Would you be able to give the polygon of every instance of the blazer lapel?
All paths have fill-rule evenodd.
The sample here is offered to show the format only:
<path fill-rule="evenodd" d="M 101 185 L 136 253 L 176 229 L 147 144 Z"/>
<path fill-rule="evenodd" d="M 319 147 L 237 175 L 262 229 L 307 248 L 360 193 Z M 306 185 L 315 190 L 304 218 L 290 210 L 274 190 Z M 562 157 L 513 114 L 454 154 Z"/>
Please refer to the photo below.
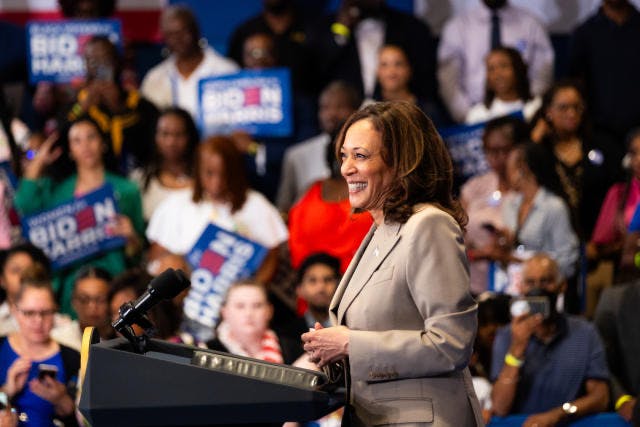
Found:
<path fill-rule="evenodd" d="M 337 320 L 338 306 L 348 284 L 365 250 L 372 238 L 377 227 L 374 223 L 364 238 L 350 263 L 337 288 L 330 304 L 329 313 L 333 324 L 337 325 L 341 324 Z"/>
<path fill-rule="evenodd" d="M 366 245 L 361 246 L 362 251 L 359 250 L 359 256 L 356 262 L 352 262 L 350 267 L 353 267 L 349 277 L 345 276 L 341 282 L 342 292 L 338 300 L 333 300 L 338 304 L 337 315 L 337 320 L 338 324 L 342 324 L 345 312 L 369 280 L 373 274 L 388 255 L 396 244 L 400 237 L 399 231 L 402 226 L 399 224 L 393 224 L 394 236 L 383 240 L 382 246 L 378 248 L 378 255 L 373 262 L 363 266 L 358 272 L 358 275 L 354 276 L 356 266 L 360 263 L 364 250 L 374 236 L 370 230 L 370 235 L 367 235 Z"/>

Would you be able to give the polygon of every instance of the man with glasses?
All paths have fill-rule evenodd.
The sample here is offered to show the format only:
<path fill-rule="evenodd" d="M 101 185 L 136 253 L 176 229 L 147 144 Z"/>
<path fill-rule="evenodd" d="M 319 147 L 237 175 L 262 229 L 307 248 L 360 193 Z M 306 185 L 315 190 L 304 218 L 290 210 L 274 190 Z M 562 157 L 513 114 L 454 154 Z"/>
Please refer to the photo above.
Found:
<path fill-rule="evenodd" d="M 522 291 L 527 302 L 516 316 L 513 304 L 511 324 L 500 329 L 494 342 L 491 375 L 493 386 L 492 397 L 494 414 L 501 416 L 512 414 L 530 414 L 523 426 L 552 426 L 589 414 L 606 410 L 608 406 L 608 371 L 602 342 L 593 325 L 583 319 L 561 313 L 556 308 L 558 296 L 563 293 L 566 283 L 560 274 L 557 263 L 548 254 L 538 253 L 524 262 L 522 273 Z"/>

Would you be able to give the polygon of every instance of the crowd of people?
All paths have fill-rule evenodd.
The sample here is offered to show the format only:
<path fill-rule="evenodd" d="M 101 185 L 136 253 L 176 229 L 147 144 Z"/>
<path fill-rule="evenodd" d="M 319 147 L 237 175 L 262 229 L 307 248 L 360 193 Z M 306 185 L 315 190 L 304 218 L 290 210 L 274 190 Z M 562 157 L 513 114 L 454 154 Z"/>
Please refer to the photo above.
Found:
<path fill-rule="evenodd" d="M 354 425 L 424 422 L 435 419 L 446 425 L 482 424 L 495 416 L 526 414 L 524 426 L 553 426 L 599 412 L 616 412 L 625 420 L 640 425 L 640 375 L 635 351 L 640 343 L 638 320 L 640 257 L 640 95 L 633 71 L 640 69 L 640 12 L 627 0 L 607 0 L 570 35 L 567 75 L 554 80 L 554 52 L 546 28 L 530 13 L 503 0 L 483 0 L 447 22 L 438 40 L 422 20 L 387 6 L 383 0 L 342 0 L 334 14 L 308 21 L 291 0 L 265 0 L 259 14 L 236 27 L 225 56 L 203 42 L 197 18 L 187 6 L 173 4 L 164 10 L 159 24 L 168 56 L 141 77 L 132 68 L 129 47 L 124 54 L 105 36 L 93 36 L 83 48 L 86 73 L 80 85 L 40 83 L 33 87 L 28 116 L 10 111 L 8 100 L 0 97 L 0 159 L 10 166 L 0 176 L 0 387 L 15 412 L 0 411 L 0 425 L 52 425 L 54 419 L 74 426 L 81 331 L 93 325 L 103 340 L 117 336 L 111 325 L 123 303 L 139 297 L 152 278 L 170 267 L 191 271 L 187 257 L 210 222 L 263 246 L 266 254 L 253 273 L 225 290 L 215 328 L 194 327 L 184 312 L 186 292 L 153 308 L 149 314 L 159 338 L 270 361 L 316 368 L 349 358 L 352 399 L 344 414 Z M 293 128 L 291 136 L 260 138 L 241 129 L 227 135 L 201 135 L 199 127 L 198 82 L 203 78 L 272 67 L 287 67 L 291 71 Z M 21 231 L 21 220 L 107 186 L 112 188 L 118 212 L 105 227 L 108 235 L 121 238 L 122 244 L 58 268 Z M 457 125 L 483 126 L 482 155 L 488 169 L 463 183 L 435 129 Z M 59 1 L 66 17 L 101 18 L 114 13 L 100 1 Z M 390 401 L 388 411 L 378 412 L 377 395 Z M 328 427 L 336 422 L 336 414 L 321 421 Z M 53 366 L 50 376 L 39 371 L 41 365 Z M 401 385 L 408 398 L 392 395 Z"/>

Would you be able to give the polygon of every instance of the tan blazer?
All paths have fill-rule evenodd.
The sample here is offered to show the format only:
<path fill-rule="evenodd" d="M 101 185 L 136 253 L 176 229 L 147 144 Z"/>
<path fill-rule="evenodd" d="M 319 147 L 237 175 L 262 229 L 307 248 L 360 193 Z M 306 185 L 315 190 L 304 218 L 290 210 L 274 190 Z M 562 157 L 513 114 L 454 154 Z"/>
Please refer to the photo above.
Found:
<path fill-rule="evenodd" d="M 477 400 L 467 366 L 471 353 L 477 326 L 477 306 L 470 294 L 468 268 L 461 230 L 455 220 L 445 212 L 431 205 L 421 205 L 405 224 L 386 224 L 380 227 L 386 237 L 378 246 L 374 262 L 356 269 L 376 231 L 375 224 L 362 243 L 338 287 L 330 306 L 331 318 L 334 324 L 344 324 L 351 329 L 349 340 L 350 394 L 349 399 L 354 411 L 356 425 L 373 425 L 396 424 L 461 427 L 483 425 Z"/>

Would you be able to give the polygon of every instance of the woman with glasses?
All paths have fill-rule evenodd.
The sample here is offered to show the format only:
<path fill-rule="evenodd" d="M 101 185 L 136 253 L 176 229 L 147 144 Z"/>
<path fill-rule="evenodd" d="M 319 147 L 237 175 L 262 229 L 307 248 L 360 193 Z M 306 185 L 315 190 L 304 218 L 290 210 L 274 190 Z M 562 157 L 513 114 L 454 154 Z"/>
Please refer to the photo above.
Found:
<path fill-rule="evenodd" d="M 20 288 L 12 306 L 12 310 L 18 324 L 18 331 L 0 339 L 0 379 L 2 389 L 18 412 L 19 418 L 25 425 L 42 426 L 54 426 L 54 419 L 62 421 L 66 427 L 76 425 L 74 417 L 75 405 L 73 399 L 79 366 L 80 358 L 77 352 L 56 342 L 50 335 L 57 307 L 50 283 L 35 270 L 24 274 Z"/>
<path fill-rule="evenodd" d="M 58 342 L 74 349 L 80 352 L 83 332 L 86 327 L 95 327 L 102 339 L 109 339 L 115 336 L 114 330 L 111 326 L 111 318 L 109 308 L 109 293 L 111 288 L 110 284 L 112 277 L 110 273 L 101 268 L 93 266 L 85 266 L 78 271 L 75 278 L 71 304 L 77 314 L 77 319 L 59 328 L 54 329 L 52 336 Z"/>
<path fill-rule="evenodd" d="M 592 234 L 599 211 L 607 191 L 621 171 L 620 166 L 610 148 L 614 146 L 613 142 L 603 140 L 591 131 L 584 98 L 577 84 L 571 81 L 562 81 L 554 84 L 544 95 L 540 112 L 541 118 L 532 131 L 532 140 L 541 143 L 553 161 L 552 166 L 563 197 L 569 206 L 573 228 L 582 243 L 588 241 Z M 580 311 L 577 285 L 570 280 L 566 296 L 567 308 L 572 314 Z"/>

